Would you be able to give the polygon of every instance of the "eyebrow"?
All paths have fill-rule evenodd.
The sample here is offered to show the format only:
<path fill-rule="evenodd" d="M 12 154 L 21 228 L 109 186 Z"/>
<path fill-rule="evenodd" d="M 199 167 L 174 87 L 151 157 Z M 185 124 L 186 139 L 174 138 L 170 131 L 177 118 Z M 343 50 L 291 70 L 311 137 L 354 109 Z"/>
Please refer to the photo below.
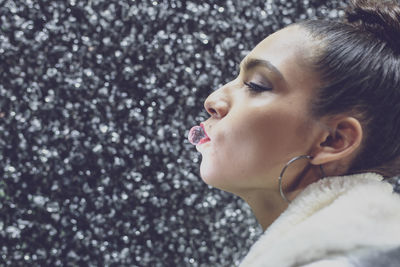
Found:
<path fill-rule="evenodd" d="M 270 61 L 261 59 L 250 58 L 246 58 L 241 64 L 240 62 L 240 70 L 247 71 L 248 71 L 253 68 L 261 66 L 262 67 L 264 67 L 268 69 L 274 73 L 280 77 L 278 78 L 284 79 L 282 74 Z"/>

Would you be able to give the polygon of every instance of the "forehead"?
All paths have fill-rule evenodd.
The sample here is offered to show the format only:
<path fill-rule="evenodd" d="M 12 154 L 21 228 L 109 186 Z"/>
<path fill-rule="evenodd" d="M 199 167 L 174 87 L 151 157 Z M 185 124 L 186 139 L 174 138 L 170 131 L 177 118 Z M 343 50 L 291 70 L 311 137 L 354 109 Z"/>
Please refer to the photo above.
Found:
<path fill-rule="evenodd" d="M 270 62 L 282 73 L 287 86 L 295 88 L 303 87 L 306 88 L 312 88 L 316 87 L 317 75 L 311 72 L 311 69 L 305 59 L 308 59 L 312 53 L 313 42 L 307 31 L 296 25 L 292 25 L 272 34 L 259 43 L 245 58 L 253 58 L 267 60 Z"/>
<path fill-rule="evenodd" d="M 306 31 L 302 29 L 297 25 L 293 25 L 278 31 L 272 34 L 259 43 L 249 54 L 247 57 L 257 58 L 269 60 L 273 64 L 278 67 L 287 61 L 293 61 L 292 63 L 302 60 L 304 55 L 307 51 L 308 45 L 310 41 Z"/>

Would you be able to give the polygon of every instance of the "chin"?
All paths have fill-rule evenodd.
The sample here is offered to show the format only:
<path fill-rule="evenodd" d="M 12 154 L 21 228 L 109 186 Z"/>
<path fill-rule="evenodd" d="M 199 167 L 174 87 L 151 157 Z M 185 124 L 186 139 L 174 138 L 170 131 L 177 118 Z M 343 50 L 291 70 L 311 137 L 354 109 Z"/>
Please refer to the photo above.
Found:
<path fill-rule="evenodd" d="M 200 176 L 205 183 L 211 186 L 215 187 L 216 185 L 216 183 L 215 183 L 218 179 L 218 174 L 213 171 L 211 166 L 208 166 L 203 160 L 200 166 Z"/>
<path fill-rule="evenodd" d="M 216 188 L 221 189 L 222 184 L 223 184 L 221 180 L 222 180 L 223 175 L 216 170 L 215 169 L 214 167 L 207 164 L 203 161 L 202 162 L 200 166 L 200 175 L 202 179 L 206 184 Z"/>
<path fill-rule="evenodd" d="M 208 185 L 213 187 L 230 193 L 235 193 L 233 192 L 237 191 L 232 188 L 234 176 L 233 178 L 232 175 L 228 175 L 220 172 L 211 166 L 208 166 L 202 162 L 201 166 L 200 167 L 200 175 L 203 181 Z"/>

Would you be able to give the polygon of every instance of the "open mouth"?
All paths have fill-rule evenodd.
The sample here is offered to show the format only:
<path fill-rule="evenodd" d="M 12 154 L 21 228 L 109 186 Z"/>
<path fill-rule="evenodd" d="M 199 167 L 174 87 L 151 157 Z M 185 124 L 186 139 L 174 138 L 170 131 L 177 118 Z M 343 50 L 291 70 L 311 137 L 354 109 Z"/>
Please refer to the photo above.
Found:
<path fill-rule="evenodd" d="M 204 124 L 202 123 L 200 123 L 200 125 L 202 128 L 205 134 L 205 138 L 204 136 L 199 142 L 198 145 L 204 144 L 205 143 L 211 141 L 211 140 L 207 134 L 207 132 L 205 130 Z"/>

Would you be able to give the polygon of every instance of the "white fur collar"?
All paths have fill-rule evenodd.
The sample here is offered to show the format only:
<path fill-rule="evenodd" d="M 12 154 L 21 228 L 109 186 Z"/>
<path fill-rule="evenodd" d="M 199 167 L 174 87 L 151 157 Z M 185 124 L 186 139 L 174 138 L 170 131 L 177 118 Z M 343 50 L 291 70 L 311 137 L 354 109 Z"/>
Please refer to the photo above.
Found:
<path fill-rule="evenodd" d="M 274 267 L 294 266 L 334 255 L 344 254 L 354 250 L 371 247 L 383 247 L 400 245 L 400 196 L 394 193 L 391 185 L 382 181 L 382 176 L 372 173 L 366 173 L 345 176 L 329 177 L 310 185 L 298 195 L 281 216 L 271 225 L 254 245 L 240 266 L 245 267 L 269 266 Z"/>

